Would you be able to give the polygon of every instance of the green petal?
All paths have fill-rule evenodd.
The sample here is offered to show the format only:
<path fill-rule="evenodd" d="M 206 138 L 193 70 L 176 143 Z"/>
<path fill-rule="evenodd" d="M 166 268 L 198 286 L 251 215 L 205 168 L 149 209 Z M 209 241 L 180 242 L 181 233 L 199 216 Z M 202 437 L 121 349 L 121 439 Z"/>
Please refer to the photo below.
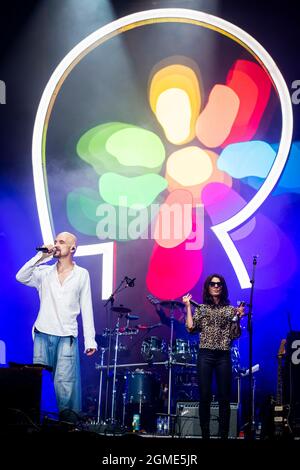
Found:
<path fill-rule="evenodd" d="M 69 193 L 67 197 L 67 216 L 70 223 L 76 230 L 83 234 L 95 236 L 96 234 L 96 227 L 98 219 L 96 215 L 97 208 L 99 204 L 99 196 L 96 191 L 94 191 L 88 188 L 78 188 L 78 189 Z"/>
<path fill-rule="evenodd" d="M 112 122 L 97 126 L 86 132 L 80 139 L 77 145 L 77 153 L 81 158 L 92 166 L 99 175 L 105 172 L 114 172 L 129 176 L 141 175 L 147 173 L 159 173 L 165 158 L 165 149 L 159 137 L 152 132 L 126 123 Z"/>
<path fill-rule="evenodd" d="M 108 203 L 117 206 L 131 207 L 133 205 L 140 205 L 143 207 L 148 207 L 156 199 L 159 194 L 167 188 L 167 181 L 161 176 L 154 174 L 148 174 L 130 178 L 113 173 L 105 173 L 99 180 L 99 188 L 100 196 Z"/>

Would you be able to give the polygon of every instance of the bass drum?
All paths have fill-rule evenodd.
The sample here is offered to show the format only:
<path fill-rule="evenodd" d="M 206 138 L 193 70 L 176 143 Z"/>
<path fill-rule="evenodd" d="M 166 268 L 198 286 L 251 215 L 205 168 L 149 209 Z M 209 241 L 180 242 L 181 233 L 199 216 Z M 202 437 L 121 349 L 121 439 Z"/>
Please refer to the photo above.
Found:
<path fill-rule="evenodd" d="M 133 404 L 146 403 L 153 404 L 159 397 L 160 387 L 160 383 L 158 377 L 150 371 L 138 370 L 139 371 L 129 372 L 126 375 L 126 389 L 127 403 Z"/>
<path fill-rule="evenodd" d="M 141 350 L 141 354 L 144 360 L 148 362 L 157 361 L 162 361 L 166 359 L 167 353 L 167 347 L 166 342 L 162 339 L 154 336 L 150 336 L 152 337 L 145 338 L 142 343 Z"/>

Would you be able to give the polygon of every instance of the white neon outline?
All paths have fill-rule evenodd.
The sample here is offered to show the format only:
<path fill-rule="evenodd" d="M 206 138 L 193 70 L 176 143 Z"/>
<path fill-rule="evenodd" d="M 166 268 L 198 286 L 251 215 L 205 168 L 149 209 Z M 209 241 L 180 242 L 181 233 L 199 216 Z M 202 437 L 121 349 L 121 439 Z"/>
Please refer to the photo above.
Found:
<path fill-rule="evenodd" d="M 229 34 L 248 47 L 264 65 L 272 79 L 280 100 L 282 115 L 282 127 L 281 138 L 276 159 L 265 181 L 255 195 L 242 210 L 229 219 L 211 228 L 222 245 L 230 260 L 242 288 L 249 288 L 251 285 L 248 273 L 239 253 L 228 233 L 241 225 L 252 216 L 271 192 L 283 171 L 289 152 L 292 139 L 293 123 L 292 107 L 288 89 L 281 73 L 273 60 L 264 48 L 251 36 L 240 28 L 222 19 L 206 13 L 192 10 L 175 8 L 167 8 L 144 11 L 129 15 L 114 21 L 102 27 L 77 44 L 62 60 L 52 74 L 45 88 L 38 108 L 34 126 L 32 146 L 32 157 L 34 184 L 39 218 L 44 244 L 53 241 L 54 234 L 52 232 L 51 216 L 48 210 L 46 181 L 44 180 L 42 155 L 43 133 L 47 114 L 52 96 L 60 80 L 67 70 L 79 56 L 96 42 L 124 27 L 131 25 L 136 22 L 154 19 L 182 19 L 198 21 L 220 29 Z M 106 267 L 110 262 L 113 266 L 113 242 L 97 244 L 80 246 L 76 256 L 85 256 L 95 252 L 112 258 L 103 263 Z M 102 290 L 111 293 L 113 279 L 102 272 Z"/>

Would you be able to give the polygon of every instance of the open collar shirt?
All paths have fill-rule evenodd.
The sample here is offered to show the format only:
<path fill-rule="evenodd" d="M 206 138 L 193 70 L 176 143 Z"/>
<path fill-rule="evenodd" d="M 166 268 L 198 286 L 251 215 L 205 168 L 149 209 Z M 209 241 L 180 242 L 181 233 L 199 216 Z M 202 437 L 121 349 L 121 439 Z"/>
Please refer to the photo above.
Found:
<path fill-rule="evenodd" d="M 89 272 L 87 270 L 79 266 L 74 263 L 74 267 L 62 284 L 59 281 L 57 269 L 57 264 L 51 265 L 44 264 L 52 258 L 41 259 L 43 253 L 38 253 L 23 266 L 16 275 L 18 281 L 28 286 L 35 287 L 38 291 L 40 299 L 40 308 L 34 327 L 40 331 L 49 334 L 59 336 L 78 336 L 78 330 L 77 317 L 81 311 L 83 328 L 85 349 L 97 349 L 97 344 L 95 340 L 95 333 L 91 293 Z"/>

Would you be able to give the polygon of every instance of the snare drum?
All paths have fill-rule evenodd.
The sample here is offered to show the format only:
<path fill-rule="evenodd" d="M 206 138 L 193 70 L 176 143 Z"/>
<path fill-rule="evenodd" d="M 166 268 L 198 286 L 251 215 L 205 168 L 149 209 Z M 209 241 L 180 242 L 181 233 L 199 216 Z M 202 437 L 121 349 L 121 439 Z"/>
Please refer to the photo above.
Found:
<path fill-rule="evenodd" d="M 151 337 L 145 338 L 145 339 L 142 343 L 141 350 L 141 354 L 145 361 L 161 361 L 165 359 L 166 357 L 167 351 L 167 347 L 166 343 L 163 339 L 153 336 Z"/>
<path fill-rule="evenodd" d="M 186 362 L 192 359 L 189 341 L 181 339 L 176 339 L 174 343 L 173 344 L 173 356 L 177 361 Z"/>

